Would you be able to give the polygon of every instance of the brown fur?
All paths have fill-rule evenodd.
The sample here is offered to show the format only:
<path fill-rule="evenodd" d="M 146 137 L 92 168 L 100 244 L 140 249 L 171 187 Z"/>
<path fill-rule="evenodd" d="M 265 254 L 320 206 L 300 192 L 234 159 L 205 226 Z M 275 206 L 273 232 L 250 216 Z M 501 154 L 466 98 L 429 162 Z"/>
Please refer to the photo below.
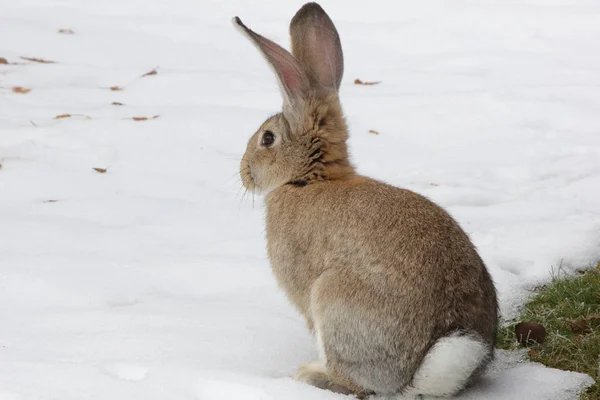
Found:
<path fill-rule="evenodd" d="M 306 318 L 309 328 L 320 334 L 326 359 L 325 372 L 306 368 L 299 372 L 299 378 L 316 386 L 360 394 L 375 392 L 392 393 L 401 392 L 409 385 L 423 358 L 438 339 L 456 332 L 474 334 L 489 346 L 489 360 L 492 356 L 497 322 L 497 302 L 495 289 L 489 273 L 467 235 L 447 212 L 421 195 L 358 175 L 349 161 L 346 142 L 348 134 L 337 92 L 343 65 L 322 65 L 323 58 L 342 63 L 341 46 L 334 25 L 319 6 L 309 2 L 297 13 L 291 27 L 294 56 L 280 52 L 269 53 L 275 44 L 255 34 L 238 21 L 272 65 L 298 64 L 291 70 L 302 69 L 305 75 L 291 79 L 275 65 L 284 97 L 284 111 L 266 120 L 250 140 L 240 168 L 243 184 L 250 190 L 265 191 L 268 253 L 275 276 L 290 300 Z M 270 147 L 260 145 L 265 131 L 274 132 L 277 141 Z M 296 82 L 310 82 L 310 88 L 294 86 Z M 340 53 L 331 55 L 332 49 Z"/>

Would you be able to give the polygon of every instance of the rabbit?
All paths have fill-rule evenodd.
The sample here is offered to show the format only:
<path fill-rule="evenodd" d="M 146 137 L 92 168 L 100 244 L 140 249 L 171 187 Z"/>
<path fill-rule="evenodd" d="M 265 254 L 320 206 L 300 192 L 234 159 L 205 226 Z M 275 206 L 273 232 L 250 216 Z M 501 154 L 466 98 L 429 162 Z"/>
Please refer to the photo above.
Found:
<path fill-rule="evenodd" d="M 283 99 L 282 112 L 267 119 L 249 141 L 240 166 L 241 180 L 247 190 L 263 193 L 266 212 L 267 253 L 278 284 L 305 319 L 316 340 L 319 360 L 299 368 L 295 379 L 320 388 L 364 398 L 373 395 L 404 397 L 452 397 L 472 383 L 493 358 L 498 318 L 497 294 L 492 278 L 469 237 L 445 210 L 421 195 L 358 174 L 349 159 L 347 142 L 348 132 L 338 93 L 344 69 L 341 41 L 332 20 L 317 3 L 306 3 L 294 16 L 290 23 L 291 53 L 250 29 L 236 16 L 232 22 L 257 48 L 275 73 Z"/>

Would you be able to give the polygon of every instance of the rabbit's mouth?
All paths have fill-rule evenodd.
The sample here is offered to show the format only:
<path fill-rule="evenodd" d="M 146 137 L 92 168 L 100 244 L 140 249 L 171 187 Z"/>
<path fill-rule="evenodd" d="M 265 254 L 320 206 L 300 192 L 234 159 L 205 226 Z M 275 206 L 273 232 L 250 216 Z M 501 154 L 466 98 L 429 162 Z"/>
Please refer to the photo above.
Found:
<path fill-rule="evenodd" d="M 260 178 L 260 170 L 257 177 L 257 172 L 250 167 L 245 168 L 247 169 L 242 170 L 242 183 L 245 189 L 249 192 L 265 195 L 272 191 L 275 187 L 269 182 L 263 182 Z"/>
<path fill-rule="evenodd" d="M 245 189 L 251 192 L 257 191 L 258 187 L 251 167 L 249 163 L 247 162 L 245 157 L 244 157 L 241 164 L 240 169 L 240 175 L 242 183 Z"/>
<path fill-rule="evenodd" d="M 253 155 L 244 155 L 240 165 L 240 175 L 243 186 L 247 191 L 263 195 L 267 194 L 273 190 L 289 181 L 285 168 L 283 168 L 270 159 L 249 160 Z"/>
<path fill-rule="evenodd" d="M 256 190 L 256 185 L 250 169 L 249 167 L 247 171 L 241 171 L 241 176 L 242 184 L 247 190 L 252 191 Z"/>

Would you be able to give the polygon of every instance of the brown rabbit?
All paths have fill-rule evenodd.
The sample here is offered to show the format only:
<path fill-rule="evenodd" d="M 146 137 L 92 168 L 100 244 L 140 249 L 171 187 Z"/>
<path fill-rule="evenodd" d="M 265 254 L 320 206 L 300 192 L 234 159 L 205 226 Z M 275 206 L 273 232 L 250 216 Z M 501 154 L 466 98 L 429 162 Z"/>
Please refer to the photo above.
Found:
<path fill-rule="evenodd" d="M 339 36 L 333 22 L 317 3 L 308 3 L 297 12 L 290 24 L 292 53 L 246 27 L 238 17 L 232 21 L 257 47 L 275 72 L 283 95 L 283 111 L 266 120 L 249 141 L 240 172 L 245 188 L 265 193 L 268 253 L 275 276 L 291 301 L 305 317 L 316 338 L 320 360 L 301 368 L 296 375 L 297 379 L 325 389 L 362 396 L 373 394 L 401 396 L 451 396 L 462 390 L 493 358 L 498 308 L 495 287 L 486 267 L 466 234 L 447 212 L 423 196 L 357 174 L 349 159 L 347 145 L 348 132 L 338 95 L 343 72 L 343 55 Z"/>

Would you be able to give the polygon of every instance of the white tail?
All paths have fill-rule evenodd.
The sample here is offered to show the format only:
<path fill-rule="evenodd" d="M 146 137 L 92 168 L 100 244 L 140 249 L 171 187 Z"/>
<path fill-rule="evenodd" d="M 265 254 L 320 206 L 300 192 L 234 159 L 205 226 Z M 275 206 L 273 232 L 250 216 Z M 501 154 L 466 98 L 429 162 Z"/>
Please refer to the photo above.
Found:
<path fill-rule="evenodd" d="M 473 373 L 485 363 L 490 358 L 489 346 L 473 335 L 454 334 L 438 340 L 426 355 L 414 376 L 411 386 L 406 389 L 402 396 L 407 397 L 421 395 L 439 397 L 451 397 L 465 387 Z"/>

